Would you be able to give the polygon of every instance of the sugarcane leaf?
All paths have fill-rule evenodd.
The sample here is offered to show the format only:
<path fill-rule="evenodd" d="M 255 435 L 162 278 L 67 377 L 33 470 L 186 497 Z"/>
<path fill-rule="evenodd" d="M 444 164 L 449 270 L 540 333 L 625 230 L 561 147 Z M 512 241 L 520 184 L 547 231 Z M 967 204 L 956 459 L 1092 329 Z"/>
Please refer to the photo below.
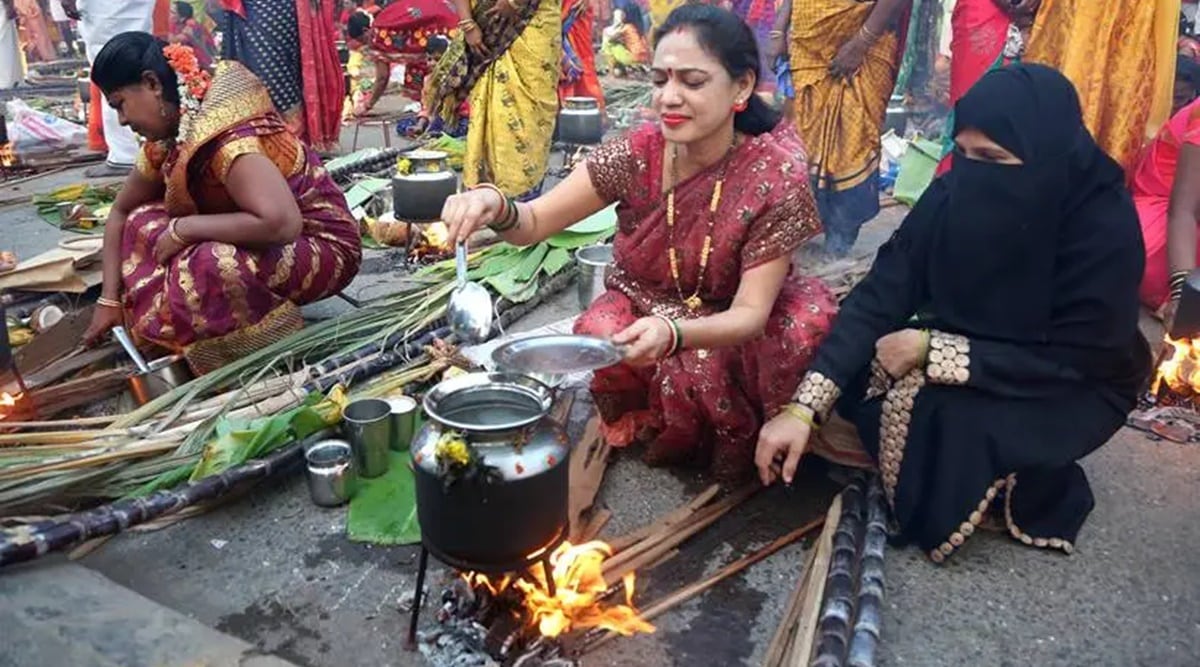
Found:
<path fill-rule="evenodd" d="M 520 264 L 512 270 L 514 280 L 523 283 L 532 280 L 538 273 L 541 267 L 542 263 L 551 247 L 544 243 L 538 243 L 530 248 L 530 252 L 522 258 Z"/>
<path fill-rule="evenodd" d="M 594 234 L 602 231 L 612 233 L 615 229 L 617 220 L 616 205 L 614 204 L 602 210 L 567 228 L 565 231 L 569 233 L 584 234 Z"/>
<path fill-rule="evenodd" d="M 552 247 L 565 248 L 563 249 L 572 250 L 591 245 L 605 241 L 612 236 L 613 231 L 608 230 L 587 234 L 580 234 L 567 231 L 559 233 L 547 239 L 546 243 Z"/>
<path fill-rule="evenodd" d="M 548 276 L 552 276 L 556 274 L 571 263 L 572 259 L 569 251 L 562 248 L 551 248 L 547 254 L 542 264 L 542 271 Z"/>

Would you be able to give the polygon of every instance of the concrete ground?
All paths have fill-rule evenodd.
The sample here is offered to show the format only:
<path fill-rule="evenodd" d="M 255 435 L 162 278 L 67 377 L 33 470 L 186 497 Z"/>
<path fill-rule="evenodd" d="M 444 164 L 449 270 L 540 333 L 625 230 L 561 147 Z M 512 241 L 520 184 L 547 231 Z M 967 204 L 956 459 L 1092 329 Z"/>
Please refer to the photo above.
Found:
<path fill-rule="evenodd" d="M 1200 448 L 1153 440 L 1125 429 L 1085 462 L 1098 502 L 1071 558 L 1019 546 L 1000 536 L 980 534 L 946 566 L 934 566 L 912 549 L 890 549 L 881 665 L 1200 665 L 1200 578 L 1193 546 L 1200 543 Z M 407 616 L 400 609 L 414 582 L 416 549 L 351 544 L 344 536 L 345 511 L 319 509 L 310 504 L 301 476 L 276 479 L 205 514 L 162 530 L 123 534 L 72 567 L 104 575 L 73 578 L 81 594 L 116 602 L 94 613 L 130 619 L 124 605 L 156 605 L 226 635 L 232 647 L 244 642 L 299 666 L 420 665 L 423 659 L 401 648 Z M 657 620 L 657 633 L 613 642 L 586 658 L 585 665 L 659 665 L 718 666 L 759 664 L 803 563 L 803 546 L 793 546 Z M 640 577 L 640 601 L 652 601 L 822 513 L 836 488 L 816 465 L 808 465 L 803 484 L 790 494 L 776 488 L 765 492 L 687 544 L 673 561 Z M 615 515 L 605 534 L 613 536 L 678 506 L 708 483 L 697 471 L 650 469 L 631 456 L 621 456 L 609 469 L 600 499 Z M 51 560 L 3 573 L 5 605 L 41 621 L 42 642 L 72 641 L 53 615 L 36 616 L 63 592 L 44 578 L 62 559 Z M 0 244 L 28 257 L 57 243 L 59 232 L 37 219 L 29 205 L 0 209 Z M 15 621 L 0 633 L 0 665 L 65 664 L 22 644 L 24 626 Z M 398 258 L 394 254 L 372 253 L 353 291 L 385 290 Z M 568 290 L 519 324 L 524 331 L 575 313 L 574 291 Z M 868 252 L 890 234 L 903 211 L 890 208 L 867 228 L 858 250 Z M 72 664 L 224 664 L 166 657 L 150 662 L 148 649 L 138 660 L 106 656 L 68 661 Z M 26 194 L 78 179 L 78 171 L 21 185 Z M 0 200 L 10 196 L 0 184 Z"/>

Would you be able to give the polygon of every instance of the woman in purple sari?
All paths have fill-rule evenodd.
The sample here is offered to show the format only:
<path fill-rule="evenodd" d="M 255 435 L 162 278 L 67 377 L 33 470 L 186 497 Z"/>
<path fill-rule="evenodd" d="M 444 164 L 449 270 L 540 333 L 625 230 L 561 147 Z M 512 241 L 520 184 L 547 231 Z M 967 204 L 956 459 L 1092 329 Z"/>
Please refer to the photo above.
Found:
<path fill-rule="evenodd" d="M 288 131 L 260 80 L 237 62 L 221 61 L 211 78 L 188 47 L 165 44 L 146 33 L 132 32 L 115 36 L 96 57 L 91 77 L 127 125 L 147 139 L 135 169 L 128 177 L 105 225 L 103 290 L 87 339 L 93 340 L 115 325 L 126 321 L 138 342 L 184 354 L 195 371 L 203 374 L 301 329 L 300 305 L 337 294 L 355 276 L 362 258 L 359 231 L 341 192 L 322 167 L 315 153 Z"/>

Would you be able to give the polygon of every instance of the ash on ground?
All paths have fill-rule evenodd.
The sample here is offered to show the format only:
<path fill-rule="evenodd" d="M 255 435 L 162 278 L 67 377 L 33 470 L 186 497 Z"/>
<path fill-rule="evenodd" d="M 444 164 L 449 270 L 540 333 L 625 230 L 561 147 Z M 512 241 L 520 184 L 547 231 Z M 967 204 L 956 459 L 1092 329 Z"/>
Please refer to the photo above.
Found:
<path fill-rule="evenodd" d="M 485 588 L 473 587 L 463 577 L 457 577 L 446 585 L 441 594 L 437 611 L 437 627 L 419 634 L 418 648 L 433 667 L 578 667 L 577 662 L 564 656 L 562 646 L 556 641 L 540 637 L 528 621 L 516 592 L 511 586 L 495 595 Z"/>

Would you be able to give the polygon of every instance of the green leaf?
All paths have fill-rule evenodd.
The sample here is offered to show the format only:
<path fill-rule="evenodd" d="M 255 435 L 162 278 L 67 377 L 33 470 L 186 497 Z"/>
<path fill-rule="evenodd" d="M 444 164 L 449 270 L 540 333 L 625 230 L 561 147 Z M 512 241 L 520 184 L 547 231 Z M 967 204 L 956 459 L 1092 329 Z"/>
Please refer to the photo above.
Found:
<path fill-rule="evenodd" d="M 537 275 L 546 256 L 550 248 L 546 243 L 539 243 L 530 248 L 530 253 L 523 257 L 519 265 L 512 270 L 513 278 L 519 282 L 525 282 L 531 280 Z"/>
<path fill-rule="evenodd" d="M 614 204 L 567 228 L 566 232 L 582 234 L 592 234 L 604 231 L 611 233 L 615 231 L 617 221 L 617 217 Z"/>
<path fill-rule="evenodd" d="M 571 232 L 561 232 L 547 239 L 546 243 L 552 247 L 563 248 L 568 250 L 572 250 L 602 242 L 608 240 L 612 235 L 612 231 L 603 231 L 590 234 L 579 234 Z"/>
<path fill-rule="evenodd" d="M 531 248 L 518 248 L 504 243 L 508 247 L 502 252 L 498 251 L 496 255 L 490 256 L 479 264 L 479 268 L 469 274 L 473 278 L 484 278 L 497 275 L 514 269 L 531 252 Z"/>
<path fill-rule="evenodd" d="M 570 252 L 562 248 L 551 248 L 543 262 L 542 267 L 542 271 L 548 276 L 553 276 L 570 264 L 572 260 Z"/>
<path fill-rule="evenodd" d="M 506 296 L 507 299 L 513 303 L 522 303 L 531 299 L 536 295 L 538 287 L 538 282 L 535 278 L 521 286 L 519 290 L 512 294 Z"/>

